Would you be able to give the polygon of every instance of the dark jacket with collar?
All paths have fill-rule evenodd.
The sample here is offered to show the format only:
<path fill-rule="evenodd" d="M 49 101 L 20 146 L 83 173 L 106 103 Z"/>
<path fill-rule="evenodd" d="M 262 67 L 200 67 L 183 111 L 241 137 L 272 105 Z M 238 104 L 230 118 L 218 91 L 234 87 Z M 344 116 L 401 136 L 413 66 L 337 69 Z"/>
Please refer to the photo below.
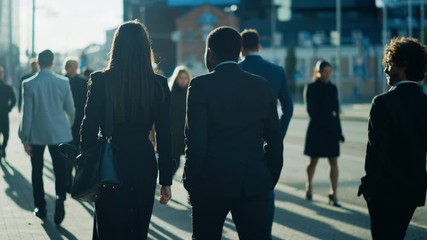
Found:
<path fill-rule="evenodd" d="M 247 55 L 243 61 L 239 63 L 243 70 L 247 71 L 254 74 L 258 75 L 264 78 L 268 81 L 272 91 L 275 98 L 279 100 L 281 106 L 282 114 L 280 118 L 280 122 L 281 134 L 283 140 L 285 136 L 293 113 L 293 103 L 290 91 L 288 86 L 287 79 L 284 69 L 280 66 L 272 63 L 263 59 L 260 55 L 251 54 Z"/>
<path fill-rule="evenodd" d="M 423 206 L 425 203 L 427 184 L 426 162 L 427 142 L 427 96 L 422 92 L 420 87 L 416 84 L 410 83 L 404 83 L 383 94 L 377 96 L 373 99 L 372 106 L 370 113 L 368 141 L 366 155 L 365 167 L 366 175 L 362 179 L 362 183 L 359 189 L 359 194 L 363 194 L 369 200 L 375 200 L 395 206 Z"/>
<path fill-rule="evenodd" d="M 280 135 L 276 104 L 267 81 L 260 77 L 244 71 L 236 64 L 228 63 L 219 66 L 212 72 L 195 78 L 190 82 L 187 101 L 187 119 L 185 131 L 186 139 L 186 161 L 184 169 L 184 186 L 190 192 L 204 190 L 213 195 L 234 197 L 243 196 L 252 196 L 270 192 L 279 179 L 283 163 L 283 142 Z"/>

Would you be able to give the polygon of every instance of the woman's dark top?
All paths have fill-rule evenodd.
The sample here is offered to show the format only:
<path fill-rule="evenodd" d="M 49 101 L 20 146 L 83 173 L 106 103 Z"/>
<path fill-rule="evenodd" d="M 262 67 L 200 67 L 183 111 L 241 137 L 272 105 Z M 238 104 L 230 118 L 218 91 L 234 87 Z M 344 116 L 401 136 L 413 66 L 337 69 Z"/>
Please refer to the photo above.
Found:
<path fill-rule="evenodd" d="M 308 84 L 305 89 L 305 101 L 307 110 L 310 120 L 306 136 L 306 138 L 304 154 L 313 157 L 338 157 L 340 153 L 340 149 L 339 142 L 342 137 L 342 132 L 339 115 L 339 108 L 338 95 L 336 86 L 329 81 L 326 83 L 317 78 L 313 83 Z"/>
<path fill-rule="evenodd" d="M 172 147 L 172 157 L 178 157 L 184 153 L 185 144 L 184 141 L 184 131 L 186 111 L 186 102 L 187 88 L 181 88 L 175 84 L 171 91 L 171 125 Z"/>
<path fill-rule="evenodd" d="M 121 187 L 114 189 L 106 189 L 101 198 L 95 203 L 96 213 L 96 228 L 94 232 L 94 239 L 145 239 L 153 207 L 157 175 L 159 171 L 159 184 L 167 186 L 172 184 L 172 172 L 174 168 L 174 163 L 171 157 L 170 117 L 170 97 L 166 78 L 157 75 L 157 80 L 161 82 L 162 89 L 165 97 L 158 97 L 151 108 L 151 120 L 147 121 L 141 109 L 135 121 L 119 123 L 115 121 L 112 139 L 112 143 L 115 148 L 115 157 L 117 161 L 118 174 L 122 182 Z M 83 151 L 97 144 L 98 129 L 104 130 L 106 81 L 106 72 L 98 72 L 91 75 L 92 84 L 90 87 L 81 130 L 82 139 L 81 146 Z M 156 159 L 154 148 L 148 137 L 154 123 L 155 126 L 158 158 Z"/>

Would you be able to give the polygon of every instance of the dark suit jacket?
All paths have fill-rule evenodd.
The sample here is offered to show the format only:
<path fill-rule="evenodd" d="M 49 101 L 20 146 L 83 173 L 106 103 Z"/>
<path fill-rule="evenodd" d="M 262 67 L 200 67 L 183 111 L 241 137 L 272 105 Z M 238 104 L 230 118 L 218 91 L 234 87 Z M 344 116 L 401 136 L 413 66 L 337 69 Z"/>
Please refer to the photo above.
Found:
<path fill-rule="evenodd" d="M 144 117 L 142 111 L 137 113 L 137 120 L 132 122 L 127 121 L 120 124 L 114 120 L 112 142 L 115 147 L 118 161 L 119 173 L 124 185 L 132 186 L 136 189 L 140 187 L 142 192 L 145 186 L 155 183 L 159 171 L 159 184 L 168 186 L 172 184 L 172 172 L 174 168 L 174 163 L 171 157 L 170 118 L 170 97 L 166 79 L 158 75 L 158 81 L 161 82 L 162 90 L 166 96 L 162 99 L 159 95 L 152 108 L 152 119 L 148 120 Z M 99 127 L 104 132 L 105 124 L 105 120 L 106 84 L 107 72 L 96 72 L 91 75 L 92 82 L 85 109 L 85 115 L 81 127 L 81 149 L 85 150 L 97 144 Z M 156 159 L 155 152 L 148 136 L 151 129 L 155 123 L 158 159 Z"/>
<path fill-rule="evenodd" d="M 392 90 L 386 93 L 376 96 L 373 100 L 370 116 L 369 125 L 369 131 L 365 165 L 366 176 L 362 177 L 362 183 L 359 189 L 359 194 L 363 193 L 366 198 L 383 202 L 385 204 L 391 204 L 394 206 L 421 206 L 425 203 L 427 183 L 426 162 L 427 140 L 427 96 L 423 93 L 418 85 L 410 83 L 403 83 Z"/>
<path fill-rule="evenodd" d="M 243 61 L 239 63 L 243 70 L 247 71 L 254 74 L 261 76 L 266 79 L 269 83 L 272 91 L 275 98 L 279 100 L 281 108 L 283 114 L 280 119 L 280 125 L 282 140 L 285 136 L 293 113 L 293 103 L 290 91 L 288 86 L 287 79 L 284 69 L 280 66 L 269 62 L 265 60 L 259 55 L 247 55 Z"/>
<path fill-rule="evenodd" d="M 87 93 L 87 81 L 84 77 L 77 75 L 74 77 L 70 77 L 67 75 L 65 76 L 69 78 L 75 109 L 76 109 L 75 119 L 74 123 L 72 127 L 73 143 L 77 145 L 79 145 L 80 140 L 80 136 L 79 131 L 80 131 L 80 127 L 84 114 L 84 108 L 86 103 Z"/>
<path fill-rule="evenodd" d="M 244 71 L 235 63 L 226 63 L 217 67 L 213 72 L 194 78 L 190 83 L 187 100 L 187 119 L 185 131 L 186 139 L 186 161 L 184 169 L 184 186 L 189 192 L 205 190 L 209 194 L 234 197 L 241 196 L 250 196 L 271 192 L 279 178 L 283 163 L 283 143 L 280 134 L 276 103 L 267 81 L 260 77 Z"/>

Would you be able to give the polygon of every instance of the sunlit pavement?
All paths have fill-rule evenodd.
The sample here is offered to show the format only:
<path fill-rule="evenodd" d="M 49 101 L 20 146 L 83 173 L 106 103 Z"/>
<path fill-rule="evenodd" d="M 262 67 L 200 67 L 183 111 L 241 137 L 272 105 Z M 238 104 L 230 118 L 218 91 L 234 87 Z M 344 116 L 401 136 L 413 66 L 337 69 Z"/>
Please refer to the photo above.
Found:
<path fill-rule="evenodd" d="M 15 108 L 11 115 L 11 135 L 7 152 L 7 162 L 2 160 L 0 174 L 0 239 L 92 239 L 93 208 L 91 204 L 79 202 L 68 196 L 65 206 L 66 214 L 65 219 L 59 228 L 53 223 L 54 203 L 54 178 L 50 157 L 47 150 L 45 157 L 44 182 L 47 204 L 48 216 L 44 222 L 32 214 L 33 206 L 32 190 L 30 180 L 31 168 L 30 159 L 25 153 L 17 135 L 20 117 Z M 343 208 L 338 208 L 328 205 L 326 197 L 314 195 L 314 201 L 305 201 L 303 192 L 280 182 L 276 189 L 276 202 L 275 221 L 273 227 L 273 239 L 370 239 L 369 224 L 369 217 L 365 208 L 342 202 Z M 180 181 L 180 170 L 172 186 L 173 199 L 167 206 L 159 205 L 157 193 L 149 235 L 149 239 L 191 239 L 191 210 L 187 201 L 187 194 Z M 369 105 L 352 105 L 343 108 L 343 117 L 351 117 L 362 120 L 366 120 L 369 109 Z M 407 239 L 427 239 L 427 226 L 412 225 L 408 231 Z M 224 224 L 223 239 L 238 239 L 231 217 L 229 216 Z M 295 117 L 305 117 L 303 105 L 296 105 Z"/>

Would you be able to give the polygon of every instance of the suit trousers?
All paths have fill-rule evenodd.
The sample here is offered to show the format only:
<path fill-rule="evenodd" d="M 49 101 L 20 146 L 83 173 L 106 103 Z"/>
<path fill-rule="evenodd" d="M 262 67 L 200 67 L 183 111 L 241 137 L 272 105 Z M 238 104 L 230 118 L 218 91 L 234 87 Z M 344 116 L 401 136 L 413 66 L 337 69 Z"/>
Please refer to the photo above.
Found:
<path fill-rule="evenodd" d="M 193 234 L 192 239 L 202 240 L 220 240 L 222 236 L 222 230 L 227 214 L 231 212 L 240 240 L 264 240 L 271 239 L 271 192 L 260 195 L 248 197 L 243 196 L 239 197 L 227 197 L 211 195 L 199 192 L 195 193 L 193 192 L 189 194 L 192 207 L 192 218 Z"/>
<path fill-rule="evenodd" d="M 45 209 L 46 207 L 45 195 L 43 182 L 44 152 L 46 145 L 32 145 L 31 163 L 32 165 L 32 182 L 34 202 L 35 206 L 40 209 Z M 65 160 L 61 158 L 58 152 L 58 145 L 47 145 L 52 159 L 53 170 L 55 177 L 55 189 L 57 198 L 65 200 L 66 196 L 66 169 Z"/>
<path fill-rule="evenodd" d="M 0 134 L 3 136 L 3 140 L 0 146 L 1 148 L 0 150 L 5 150 L 8 142 L 9 136 L 9 118 L 7 114 L 0 114 Z"/>
<path fill-rule="evenodd" d="M 401 206 L 397 204 L 394 206 L 387 205 L 382 201 L 378 201 L 372 200 L 367 202 L 370 217 L 371 221 L 371 232 L 373 240 L 379 239 L 398 240 L 404 239 L 409 224 L 413 214 L 417 206 Z"/>

